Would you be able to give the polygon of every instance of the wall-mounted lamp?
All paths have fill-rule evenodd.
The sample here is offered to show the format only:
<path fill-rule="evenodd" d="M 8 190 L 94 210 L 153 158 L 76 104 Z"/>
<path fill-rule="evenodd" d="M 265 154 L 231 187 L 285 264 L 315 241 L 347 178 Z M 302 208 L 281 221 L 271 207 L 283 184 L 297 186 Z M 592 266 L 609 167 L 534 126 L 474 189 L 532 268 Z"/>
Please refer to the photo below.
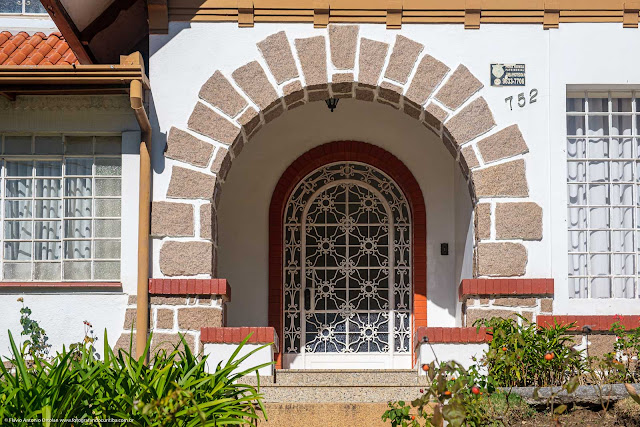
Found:
<path fill-rule="evenodd" d="M 326 99 L 325 101 L 329 109 L 330 109 L 332 113 L 336 107 L 337 109 L 337 105 L 339 100 L 338 98 L 328 98 L 330 99 Z"/>

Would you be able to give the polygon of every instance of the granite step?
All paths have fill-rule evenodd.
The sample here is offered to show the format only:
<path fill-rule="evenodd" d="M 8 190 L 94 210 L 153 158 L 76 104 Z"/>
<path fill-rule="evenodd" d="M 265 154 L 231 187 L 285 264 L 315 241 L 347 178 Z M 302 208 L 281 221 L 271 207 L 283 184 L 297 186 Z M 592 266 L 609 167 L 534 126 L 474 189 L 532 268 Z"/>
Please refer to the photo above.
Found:
<path fill-rule="evenodd" d="M 260 391 L 264 397 L 264 401 L 270 403 L 385 403 L 391 400 L 412 400 L 420 396 L 420 389 L 426 386 L 426 377 L 417 375 L 415 370 L 277 370 L 275 377 L 260 377 Z"/>
<path fill-rule="evenodd" d="M 259 422 L 257 426 L 264 427 L 377 427 L 388 427 L 390 423 L 382 423 L 381 416 L 388 408 L 386 403 L 266 403 L 265 407 L 268 420 Z"/>

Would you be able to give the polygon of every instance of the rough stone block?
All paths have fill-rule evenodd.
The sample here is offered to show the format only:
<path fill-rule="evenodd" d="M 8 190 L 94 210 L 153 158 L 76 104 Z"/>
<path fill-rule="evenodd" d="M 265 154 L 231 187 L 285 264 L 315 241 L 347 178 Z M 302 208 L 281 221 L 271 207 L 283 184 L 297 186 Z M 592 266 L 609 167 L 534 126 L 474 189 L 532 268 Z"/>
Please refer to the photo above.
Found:
<path fill-rule="evenodd" d="M 356 99 L 363 101 L 371 102 L 374 100 L 375 94 L 372 90 L 364 89 L 356 89 L 355 94 Z"/>
<path fill-rule="evenodd" d="M 135 329 L 136 318 L 137 314 L 137 309 L 135 308 L 127 308 L 125 312 L 125 317 L 123 327 L 124 330 L 129 330 L 133 327 Z"/>
<path fill-rule="evenodd" d="M 553 299 L 549 298 L 545 298 L 540 301 L 541 306 L 540 307 L 540 311 L 543 313 L 552 313 L 553 311 Z"/>
<path fill-rule="evenodd" d="M 241 130 L 231 122 L 200 102 L 198 102 L 191 115 L 188 121 L 188 128 L 219 142 L 230 145 Z"/>
<path fill-rule="evenodd" d="M 171 127 L 167 140 L 167 149 L 165 153 L 165 157 L 177 160 L 201 167 L 206 167 L 209 163 L 214 147 L 209 143 L 202 141 L 190 134 L 174 127 Z"/>
<path fill-rule="evenodd" d="M 531 202 L 525 202 L 523 203 L 498 203 L 496 206 L 496 238 L 503 240 L 517 239 L 530 240 L 542 240 L 542 209 L 538 204 Z"/>
<path fill-rule="evenodd" d="M 403 107 L 404 113 L 417 120 L 421 118 L 420 117 L 422 110 L 418 108 L 417 108 L 410 103 L 405 100 L 405 102 Z"/>
<path fill-rule="evenodd" d="M 589 356 L 593 356 L 602 358 L 605 354 L 609 353 L 614 352 L 614 344 L 616 341 L 615 335 L 609 334 L 589 334 Z"/>
<path fill-rule="evenodd" d="M 402 93 L 402 88 L 396 85 L 392 84 L 388 82 L 382 82 L 379 89 L 379 98 L 397 105 L 400 101 L 400 97 Z"/>
<path fill-rule="evenodd" d="M 387 43 L 362 38 L 360 45 L 358 82 L 370 85 L 377 86 L 385 61 L 389 46 Z"/>
<path fill-rule="evenodd" d="M 167 236 L 174 237 L 190 237 L 194 236 L 193 206 L 191 204 L 157 201 L 152 203 L 151 216 L 151 236 L 158 237 L 163 237 Z"/>
<path fill-rule="evenodd" d="M 385 77 L 403 84 L 407 82 L 410 73 L 414 66 L 419 54 L 423 50 L 424 46 L 421 44 L 401 35 L 397 35 L 395 44 L 391 54 L 388 66 L 385 73 Z"/>
<path fill-rule="evenodd" d="M 439 129 L 446 118 L 447 118 L 448 114 L 447 112 L 437 105 L 433 103 L 429 103 L 425 108 L 425 113 L 424 122 L 428 124 L 434 128 Z"/>
<path fill-rule="evenodd" d="M 457 144 L 461 145 L 485 133 L 495 125 L 493 116 L 484 98 L 480 97 L 473 101 L 465 107 L 457 114 L 448 120 L 445 125 L 448 130 L 454 138 Z"/>
<path fill-rule="evenodd" d="M 329 25 L 329 35 L 331 59 L 334 66 L 338 69 L 350 69 L 354 68 L 355 62 L 355 55 L 359 29 L 358 25 Z"/>
<path fill-rule="evenodd" d="M 329 98 L 330 96 L 329 92 L 325 90 L 320 90 L 322 91 L 314 91 L 308 92 L 308 98 L 309 102 L 322 101 L 323 101 Z"/>
<path fill-rule="evenodd" d="M 242 126 L 248 138 L 250 136 L 260 128 L 261 123 L 259 113 L 254 108 L 250 107 L 238 118 L 238 123 Z"/>
<path fill-rule="evenodd" d="M 517 314 L 515 311 L 507 310 L 499 310 L 477 309 L 468 309 L 466 313 L 466 323 L 467 327 L 473 326 L 476 321 L 482 319 L 500 318 L 507 319 L 511 319 L 518 320 Z"/>
<path fill-rule="evenodd" d="M 171 177 L 167 193 L 167 197 L 171 198 L 192 199 L 212 199 L 214 189 L 216 182 L 216 177 L 181 167 L 175 166 L 172 169 Z"/>
<path fill-rule="evenodd" d="M 136 336 L 135 332 L 132 334 L 127 332 L 121 334 L 113 348 L 114 354 L 118 355 L 116 354 L 121 350 L 134 356 L 136 356 Z"/>
<path fill-rule="evenodd" d="M 284 30 L 269 36 L 257 44 L 258 48 L 267 63 L 269 69 L 279 85 L 280 84 L 299 75 L 297 67 L 292 53 L 290 44 Z"/>
<path fill-rule="evenodd" d="M 332 79 L 332 85 L 331 85 L 334 95 L 338 94 L 351 93 L 353 88 L 354 82 L 354 75 L 351 73 L 342 73 L 338 74 L 333 74 Z"/>
<path fill-rule="evenodd" d="M 437 86 L 439 85 L 450 70 L 450 68 L 441 62 L 429 55 L 425 55 L 421 60 L 407 92 L 407 97 L 418 104 L 424 104 Z"/>
<path fill-rule="evenodd" d="M 477 170 L 472 171 L 473 179 L 478 197 L 527 197 L 529 193 L 526 176 L 525 161 L 521 159 Z"/>
<path fill-rule="evenodd" d="M 277 102 L 274 106 L 264 113 L 264 117 L 265 123 L 268 123 L 272 121 L 278 117 L 284 112 L 284 108 L 281 102 Z"/>
<path fill-rule="evenodd" d="M 204 239 L 212 239 L 212 204 L 204 204 L 200 206 L 200 237 Z"/>
<path fill-rule="evenodd" d="M 518 243 L 482 243 L 478 244 L 477 268 L 479 276 L 500 276 L 504 277 L 521 276 L 525 274 L 527 262 L 527 250 L 522 244 Z"/>
<path fill-rule="evenodd" d="M 160 269 L 163 274 L 167 276 L 194 276 L 200 274 L 212 274 L 212 244 L 209 242 L 203 242 L 195 241 L 189 242 L 167 241 L 162 246 L 160 250 Z"/>
<path fill-rule="evenodd" d="M 235 117 L 247 104 L 246 100 L 239 94 L 227 79 L 220 71 L 216 71 L 202 87 L 199 93 L 199 97 L 214 106 L 218 108 L 230 117 Z"/>
<path fill-rule="evenodd" d="M 254 103 L 258 105 L 260 109 L 264 109 L 277 99 L 279 99 L 275 89 L 268 79 L 264 69 L 257 61 L 253 61 L 235 70 L 231 75 L 238 85 Z"/>
<path fill-rule="evenodd" d="M 286 105 L 289 106 L 294 103 L 303 99 L 304 97 L 304 93 L 302 85 L 300 81 L 296 80 L 287 84 L 283 87 L 284 99 Z"/>
<path fill-rule="evenodd" d="M 435 96 L 441 103 L 452 110 L 459 108 L 462 104 L 483 87 L 483 84 L 463 65 L 459 65 L 444 85 Z"/>
<path fill-rule="evenodd" d="M 222 179 L 225 179 L 231 164 L 231 159 L 228 153 L 228 150 L 222 147 L 219 147 L 213 160 L 211 168 L 211 172 L 214 173 Z"/>
<path fill-rule="evenodd" d="M 178 309 L 178 327 L 182 330 L 195 330 L 199 331 L 202 327 L 222 327 L 222 309 L 215 307 L 209 307 L 199 306 L 197 307 L 182 308 Z"/>
<path fill-rule="evenodd" d="M 296 39 L 295 44 L 305 81 L 307 86 L 322 84 L 328 83 L 326 57 L 326 44 L 325 37 L 321 36 L 300 39 Z"/>
<path fill-rule="evenodd" d="M 153 336 L 150 348 L 151 355 L 153 355 L 160 351 L 164 350 L 168 353 L 172 352 L 177 345 L 179 350 L 184 350 L 184 346 L 181 341 L 180 335 L 177 333 L 154 333 Z M 191 350 L 195 352 L 195 337 L 191 334 L 184 334 L 184 339 Z"/>
<path fill-rule="evenodd" d="M 509 298 L 495 298 L 493 305 L 495 306 L 518 307 L 537 307 L 537 300 L 534 298 L 527 297 L 529 298 L 507 297 Z"/>
<path fill-rule="evenodd" d="M 479 240 L 485 240 L 490 238 L 491 234 L 491 205 L 488 203 L 480 203 L 476 205 L 475 211 L 476 231 L 477 234 L 476 239 Z"/>
<path fill-rule="evenodd" d="M 137 303 L 137 295 L 129 295 L 128 298 L 128 305 L 136 305 Z"/>
<path fill-rule="evenodd" d="M 512 125 L 496 133 L 481 140 L 477 144 L 479 150 L 485 163 L 492 162 L 521 154 L 527 153 L 528 149 L 527 145 L 519 129 L 518 125 Z"/>
<path fill-rule="evenodd" d="M 187 298 L 182 296 L 171 296 L 155 295 L 151 295 L 149 301 L 152 306 L 157 305 L 183 305 L 187 304 Z"/>
<path fill-rule="evenodd" d="M 157 309 L 156 314 L 156 329 L 174 329 L 174 310 L 170 309 Z"/>
<path fill-rule="evenodd" d="M 462 156 L 464 160 L 469 168 L 474 168 L 480 166 L 478 159 L 472 147 L 470 146 L 466 146 L 461 150 Z"/>

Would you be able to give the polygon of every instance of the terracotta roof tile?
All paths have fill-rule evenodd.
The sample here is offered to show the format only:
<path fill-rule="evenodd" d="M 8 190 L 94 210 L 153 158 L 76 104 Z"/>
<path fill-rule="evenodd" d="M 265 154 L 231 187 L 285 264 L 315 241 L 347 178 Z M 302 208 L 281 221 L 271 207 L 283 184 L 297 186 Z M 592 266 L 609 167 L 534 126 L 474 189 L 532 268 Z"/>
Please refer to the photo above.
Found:
<path fill-rule="evenodd" d="M 40 32 L 30 35 L 25 32 L 21 32 L 14 35 L 6 31 L 0 32 L 0 65 L 66 65 L 79 63 L 77 58 L 67 43 L 59 32 L 52 33 L 48 36 Z"/>

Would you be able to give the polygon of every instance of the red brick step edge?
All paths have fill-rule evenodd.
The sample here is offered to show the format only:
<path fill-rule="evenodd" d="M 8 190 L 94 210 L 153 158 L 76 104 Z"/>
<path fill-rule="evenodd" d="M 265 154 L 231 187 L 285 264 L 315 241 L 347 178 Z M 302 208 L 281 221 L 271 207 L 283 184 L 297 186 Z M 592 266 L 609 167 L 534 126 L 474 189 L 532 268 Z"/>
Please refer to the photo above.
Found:
<path fill-rule="evenodd" d="M 226 298 L 228 302 L 231 298 L 231 289 L 227 279 L 177 279 L 151 278 L 149 281 L 149 294 L 154 295 L 219 295 Z"/>
<path fill-rule="evenodd" d="M 205 327 L 201 329 L 200 339 L 202 343 L 240 344 L 251 332 L 252 334 L 247 343 L 256 344 L 263 344 L 274 343 L 274 351 L 277 351 L 278 343 L 278 339 L 274 327 Z"/>
<path fill-rule="evenodd" d="M 484 295 L 554 295 L 554 279 L 466 279 L 461 282 L 458 292 L 460 301 L 463 301 L 467 296 Z"/>

